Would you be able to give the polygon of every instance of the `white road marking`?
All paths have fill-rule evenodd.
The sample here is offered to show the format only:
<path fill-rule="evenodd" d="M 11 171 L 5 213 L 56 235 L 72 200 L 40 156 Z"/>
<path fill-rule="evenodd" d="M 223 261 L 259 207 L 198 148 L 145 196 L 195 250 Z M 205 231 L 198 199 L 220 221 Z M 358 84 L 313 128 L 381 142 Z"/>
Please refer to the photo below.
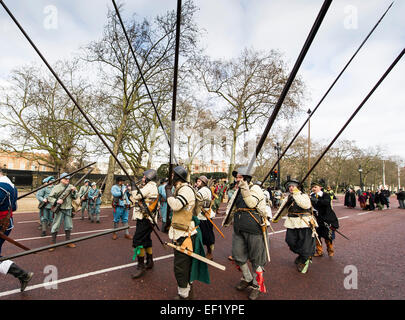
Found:
<path fill-rule="evenodd" d="M 24 292 L 45 287 L 50 287 L 54 285 L 62 283 L 76 280 L 96 275 L 109 272 L 131 267 L 137 265 L 137 263 L 132 263 L 113 267 L 99 270 L 92 272 L 77 275 L 51 282 L 45 282 L 37 285 L 27 286 Z M 0 292 L 0 297 L 11 295 L 16 293 L 20 293 L 20 289 L 15 289 L 7 291 Z M 174 256 L 173 254 L 162 256 L 163 257 L 154 258 L 154 261 L 157 261 L 170 258 Z"/>

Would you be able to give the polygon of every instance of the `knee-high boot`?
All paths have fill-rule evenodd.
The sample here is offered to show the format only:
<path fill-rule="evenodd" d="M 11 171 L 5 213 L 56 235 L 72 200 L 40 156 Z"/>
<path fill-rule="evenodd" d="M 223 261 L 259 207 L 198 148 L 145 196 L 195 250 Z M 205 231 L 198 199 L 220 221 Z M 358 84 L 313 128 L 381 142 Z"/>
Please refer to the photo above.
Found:
<path fill-rule="evenodd" d="M 65 237 L 66 241 L 70 240 L 70 238 L 71 230 L 65 230 Z M 66 246 L 70 248 L 74 248 L 77 246 L 73 243 L 70 243 L 66 245 Z"/>
<path fill-rule="evenodd" d="M 330 256 L 334 256 L 334 251 L 333 242 L 331 240 L 327 240 L 324 242 L 326 242 L 328 254 Z"/>
<path fill-rule="evenodd" d="M 8 273 L 12 275 L 17 278 L 20 282 L 21 286 L 20 290 L 22 293 L 25 289 L 28 283 L 31 279 L 33 276 L 33 272 L 27 272 L 22 269 L 14 263 L 12 263 L 8 271 Z"/>

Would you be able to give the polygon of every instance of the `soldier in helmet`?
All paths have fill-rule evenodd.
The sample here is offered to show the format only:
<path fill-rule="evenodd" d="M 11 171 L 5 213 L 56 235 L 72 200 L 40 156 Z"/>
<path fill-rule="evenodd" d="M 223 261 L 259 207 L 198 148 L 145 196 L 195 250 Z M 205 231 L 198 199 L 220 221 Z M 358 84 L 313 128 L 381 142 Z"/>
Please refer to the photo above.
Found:
<path fill-rule="evenodd" d="M 60 210 L 55 215 L 51 230 L 52 240 L 52 244 L 55 244 L 58 231 L 63 221 L 64 225 L 65 235 L 66 240 L 70 240 L 71 230 L 73 229 L 72 208 L 72 200 L 77 198 L 77 191 L 75 186 L 70 183 L 70 176 L 66 173 L 62 173 L 60 183 L 55 185 L 48 197 L 49 201 L 53 204 L 60 204 Z M 73 243 L 71 243 L 66 246 L 70 248 L 74 248 L 77 246 Z M 63 200 L 62 198 L 69 192 L 71 193 L 67 198 Z M 50 251 L 54 251 L 55 247 L 48 250 Z"/>
<path fill-rule="evenodd" d="M 91 184 L 91 188 L 88 193 L 88 205 L 89 215 L 91 216 L 91 220 L 92 224 L 95 220 L 97 222 L 95 223 L 100 223 L 100 216 L 101 196 L 102 194 L 100 189 L 97 188 L 96 182 L 92 182 Z"/>
<path fill-rule="evenodd" d="M 91 220 L 91 216 L 89 211 L 88 202 L 88 193 L 90 190 L 90 180 L 86 179 L 84 181 L 84 185 L 80 187 L 78 195 L 79 198 L 81 203 L 81 220 L 84 220 L 84 213 L 87 209 L 88 219 Z"/>
<path fill-rule="evenodd" d="M 168 234 L 174 244 L 180 246 L 184 243 L 191 243 L 193 251 L 201 256 L 205 256 L 202 241 L 201 231 L 198 227 L 200 222 L 197 217 L 193 216 L 196 199 L 194 190 L 187 180 L 187 172 L 182 166 L 178 166 L 173 169 L 172 185 L 167 184 L 165 188 L 168 206 L 173 210 L 172 220 Z M 176 300 L 193 299 L 193 295 L 192 284 L 193 280 L 198 280 L 209 284 L 208 268 L 206 264 L 202 263 L 186 254 L 175 250 L 174 253 L 174 270 L 177 283 L 178 294 L 175 298 Z M 173 186 L 175 189 L 173 194 Z M 199 273 L 195 271 L 198 269 Z"/>
<path fill-rule="evenodd" d="M 17 189 L 7 176 L 3 175 L 1 168 L 0 170 L 0 232 L 8 236 L 11 232 L 14 226 L 13 221 L 13 213 L 17 208 Z M 0 274 L 10 274 L 19 280 L 21 285 L 20 292 L 24 291 L 28 283 L 33 277 L 33 273 L 25 271 L 11 260 L 5 260 L 0 262 Z M 5 240 L 0 237 L 0 258 L 1 256 L 1 250 Z"/>
<path fill-rule="evenodd" d="M 288 196 L 284 199 L 272 220 L 275 224 L 283 215 L 288 215 L 283 227 L 287 228 L 286 235 L 286 241 L 291 251 L 298 255 L 295 261 L 298 271 L 302 273 L 306 273 L 312 260 L 312 257 L 315 252 L 315 243 L 317 235 L 315 228 L 318 226 L 316 221 L 312 214 L 312 207 L 310 197 L 298 189 L 299 181 L 294 179 L 290 179 L 285 183 L 285 187 L 288 192 Z"/>
<path fill-rule="evenodd" d="M 144 172 L 142 181 L 145 186 L 140 190 L 140 194 L 136 188 L 132 193 L 132 198 L 135 203 L 134 212 L 134 217 L 136 220 L 136 230 L 133 239 L 133 243 L 134 251 L 138 261 L 137 267 L 135 272 L 132 276 L 133 279 L 141 277 L 145 272 L 146 269 L 152 269 L 154 264 L 153 260 L 151 235 L 152 229 L 152 220 L 148 213 L 148 209 L 144 207 L 142 197 L 149 208 L 149 212 L 153 214 L 157 208 L 158 194 L 158 190 L 156 182 L 157 172 L 153 169 L 149 169 Z M 144 261 L 145 255 L 146 251 L 146 266 Z"/>
<path fill-rule="evenodd" d="M 199 226 L 201 230 L 203 243 L 207 248 L 206 258 L 212 259 L 215 242 L 215 236 L 212 223 L 207 219 L 207 216 L 211 218 L 215 217 L 215 212 L 211 209 L 212 201 L 212 195 L 211 191 L 208 187 L 208 179 L 205 175 L 198 177 L 196 184 L 198 191 L 196 196 L 200 205 L 198 209 L 198 214 L 197 218 L 201 221 Z"/>
<path fill-rule="evenodd" d="M 46 236 L 46 233 L 47 227 L 51 225 L 53 221 L 53 214 L 51 211 L 52 203 L 48 201 L 48 197 L 52 190 L 53 186 L 52 184 L 48 185 L 48 186 L 41 189 L 36 193 L 36 197 L 39 202 L 38 208 L 40 209 L 41 232 L 41 237 Z M 54 181 L 55 181 L 55 179 L 52 175 L 42 180 L 43 183 L 48 183 Z"/>
<path fill-rule="evenodd" d="M 262 224 L 267 222 L 266 217 L 266 202 L 262 189 L 257 185 L 250 184 L 252 176 L 248 172 L 248 167 L 242 167 L 232 173 L 238 186 L 239 191 L 235 192 L 228 203 L 225 219 L 222 224 L 225 227 L 229 226 L 233 220 L 232 254 L 233 259 L 242 272 L 242 279 L 235 289 L 242 291 L 248 288 L 253 288 L 248 296 L 250 300 L 256 300 L 260 294 L 266 292 L 263 275 L 264 267 L 267 261 L 266 252 L 266 243 L 261 226 Z M 253 270 L 257 276 L 253 277 L 248 265 L 249 260 Z M 267 237 L 267 231 L 265 236 Z"/>

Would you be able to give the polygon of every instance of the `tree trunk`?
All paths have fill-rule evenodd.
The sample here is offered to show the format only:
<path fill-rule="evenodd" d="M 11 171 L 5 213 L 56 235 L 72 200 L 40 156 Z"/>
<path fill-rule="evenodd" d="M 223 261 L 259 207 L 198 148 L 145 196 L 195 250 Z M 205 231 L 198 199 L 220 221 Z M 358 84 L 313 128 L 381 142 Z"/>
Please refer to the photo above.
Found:
<path fill-rule="evenodd" d="M 112 197 L 111 193 L 111 189 L 114 184 L 115 165 L 116 161 L 112 155 L 110 155 L 108 168 L 105 188 L 102 197 L 102 203 L 110 203 Z M 119 128 L 118 128 L 116 140 L 114 142 L 113 147 L 113 151 L 114 155 L 118 156 L 119 146 L 120 146 L 122 142 L 124 129 L 126 128 L 127 116 L 125 113 L 122 118 L 121 124 Z"/>

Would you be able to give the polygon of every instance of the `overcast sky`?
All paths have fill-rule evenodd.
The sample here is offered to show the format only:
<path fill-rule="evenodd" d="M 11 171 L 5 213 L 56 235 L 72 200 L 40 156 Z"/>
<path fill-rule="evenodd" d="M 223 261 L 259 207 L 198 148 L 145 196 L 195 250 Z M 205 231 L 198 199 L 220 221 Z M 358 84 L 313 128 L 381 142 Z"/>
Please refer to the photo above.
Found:
<path fill-rule="evenodd" d="M 194 0 L 199 9 L 195 19 L 203 31 L 202 38 L 206 53 L 215 58 L 230 58 L 238 56 L 244 47 L 260 50 L 276 49 L 284 53 L 284 58 L 291 70 L 320 9 L 324 1 L 318 0 Z M 329 143 L 381 76 L 405 46 L 405 0 L 397 0 L 384 19 L 340 80 L 311 119 L 311 136 Z M 308 101 L 301 107 L 305 110 L 314 107 L 340 71 L 392 1 L 388 0 L 334 0 L 299 71 L 307 86 Z M 112 2 L 105 0 L 68 1 L 18 0 L 4 0 L 6 4 L 51 64 L 59 59 L 72 57 L 80 47 L 100 38 L 106 19 L 107 8 L 112 8 Z M 364 148 L 380 145 L 384 147 L 388 156 L 399 156 L 405 159 L 404 135 L 405 129 L 405 58 L 403 58 L 384 81 L 343 133 L 340 139 L 355 140 L 358 146 Z M 0 84 L 5 84 L 13 68 L 32 62 L 42 63 L 1 6 L 0 11 L 0 41 L 1 45 L 0 72 Z M 116 2 L 125 4 L 122 14 L 125 19 L 136 13 L 140 18 L 152 18 L 167 11 L 176 9 L 177 0 L 129 0 Z M 307 115 L 303 115 L 296 123 L 300 127 Z"/>

